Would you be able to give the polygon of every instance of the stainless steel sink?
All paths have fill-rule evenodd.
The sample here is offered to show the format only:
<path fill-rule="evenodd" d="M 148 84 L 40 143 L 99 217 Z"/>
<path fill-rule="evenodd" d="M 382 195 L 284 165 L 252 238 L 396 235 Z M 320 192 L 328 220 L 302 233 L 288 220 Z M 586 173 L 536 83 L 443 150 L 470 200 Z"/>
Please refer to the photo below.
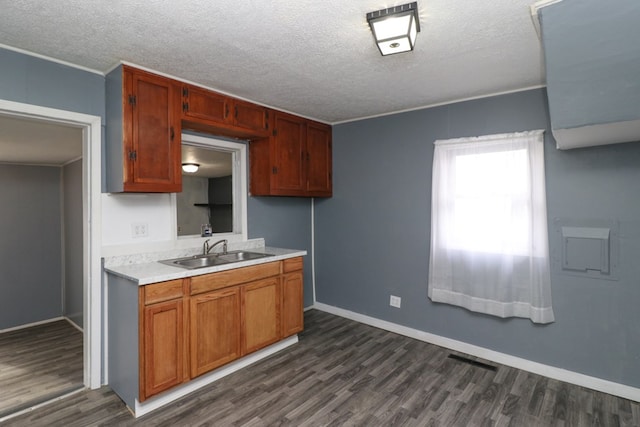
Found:
<path fill-rule="evenodd" d="M 188 269 L 192 269 L 210 267 L 222 264 L 226 264 L 227 262 L 219 259 L 214 255 L 208 255 L 206 256 L 195 256 L 186 258 L 182 258 L 173 260 L 164 260 L 160 262 L 170 265 L 172 265 Z"/>
<path fill-rule="evenodd" d="M 161 263 L 187 269 L 194 269 L 210 267 L 244 261 L 268 257 L 275 255 L 241 250 L 239 251 L 233 251 L 221 254 L 193 255 L 195 256 L 174 259 L 160 260 Z"/>
<path fill-rule="evenodd" d="M 224 260 L 228 262 L 236 262 L 257 259 L 272 256 L 271 254 L 267 254 L 254 252 L 244 251 L 233 251 L 218 255 L 218 259 Z"/>

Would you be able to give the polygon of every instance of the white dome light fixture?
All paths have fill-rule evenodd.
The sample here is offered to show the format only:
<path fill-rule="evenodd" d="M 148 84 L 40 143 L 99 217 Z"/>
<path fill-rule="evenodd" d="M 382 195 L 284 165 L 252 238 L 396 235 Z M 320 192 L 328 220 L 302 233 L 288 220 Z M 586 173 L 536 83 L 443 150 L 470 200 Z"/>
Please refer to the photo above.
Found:
<path fill-rule="evenodd" d="M 198 170 L 200 165 L 196 163 L 182 163 L 182 170 L 187 173 L 194 173 Z"/>
<path fill-rule="evenodd" d="M 366 17 L 372 31 L 380 52 L 383 56 L 410 51 L 414 49 L 417 34 L 420 30 L 419 20 L 417 6 L 417 2 L 410 3 L 381 10 L 374 12 L 367 13 Z"/>

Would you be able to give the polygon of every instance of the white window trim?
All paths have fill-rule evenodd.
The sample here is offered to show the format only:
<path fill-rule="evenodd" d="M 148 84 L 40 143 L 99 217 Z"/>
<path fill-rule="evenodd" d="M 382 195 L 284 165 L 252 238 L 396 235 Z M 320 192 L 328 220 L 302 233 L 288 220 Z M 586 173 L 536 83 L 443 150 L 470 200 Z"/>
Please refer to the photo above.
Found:
<path fill-rule="evenodd" d="M 231 153 L 233 157 L 233 210 L 234 214 L 233 223 L 233 233 L 215 233 L 212 238 L 226 239 L 232 242 L 239 242 L 248 240 L 247 202 L 248 195 L 247 176 L 247 144 L 228 141 L 211 137 L 207 137 L 188 134 L 182 134 L 182 143 L 195 146 L 223 151 Z M 203 238 L 199 235 L 177 236 L 177 198 L 175 193 L 171 193 L 170 197 L 171 215 L 171 234 L 179 247 L 192 247 L 201 244 Z"/>

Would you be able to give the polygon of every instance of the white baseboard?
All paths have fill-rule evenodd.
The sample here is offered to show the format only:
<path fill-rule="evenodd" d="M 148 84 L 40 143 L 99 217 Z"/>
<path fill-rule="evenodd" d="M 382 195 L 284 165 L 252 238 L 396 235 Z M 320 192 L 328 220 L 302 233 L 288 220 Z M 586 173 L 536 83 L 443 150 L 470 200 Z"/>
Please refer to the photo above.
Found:
<path fill-rule="evenodd" d="M 485 348 L 407 327 L 325 304 L 317 302 L 307 309 L 313 308 L 342 317 L 385 330 L 419 340 L 501 364 L 554 379 L 635 401 L 640 403 L 640 389 L 626 385 L 547 365 Z"/>
<path fill-rule="evenodd" d="M 45 324 L 50 323 L 61 320 L 65 320 L 65 318 L 63 317 L 55 317 L 57 318 L 53 318 L 45 320 L 35 322 L 18 326 L 4 329 L 0 330 L 0 333 L 10 332 L 18 330 L 25 329 L 31 327 Z"/>
<path fill-rule="evenodd" d="M 35 405 L 16 412 L 10 414 L 0 418 L 0 424 L 4 423 L 4 422 L 21 415 L 29 413 L 37 409 L 41 408 L 69 397 L 84 391 L 87 389 L 80 387 L 78 389 L 54 398 L 45 402 L 40 403 Z"/>
<path fill-rule="evenodd" d="M 201 376 L 181 386 L 176 387 L 171 391 L 149 399 L 142 403 L 135 399 L 135 408 L 130 408 L 136 418 L 146 414 L 205 386 L 237 371 L 286 348 L 298 342 L 298 336 L 294 335 L 268 347 L 251 354 L 207 374 Z"/>
<path fill-rule="evenodd" d="M 74 327 L 82 333 L 84 333 L 84 332 L 83 328 L 82 328 L 70 318 L 66 316 L 63 318 L 66 320 Z"/>

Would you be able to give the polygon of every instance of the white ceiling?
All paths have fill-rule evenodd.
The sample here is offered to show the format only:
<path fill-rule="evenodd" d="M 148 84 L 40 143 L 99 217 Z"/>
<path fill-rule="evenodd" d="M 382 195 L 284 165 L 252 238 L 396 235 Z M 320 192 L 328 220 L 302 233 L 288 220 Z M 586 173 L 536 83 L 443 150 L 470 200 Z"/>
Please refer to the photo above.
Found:
<path fill-rule="evenodd" d="M 82 157 L 82 129 L 65 125 L 24 118 L 11 117 L 0 115 L 0 162 L 5 163 L 35 165 L 60 166 Z"/>
<path fill-rule="evenodd" d="M 105 73 L 120 61 L 129 62 L 249 100 L 333 124 L 360 118 L 544 85 L 544 74 L 540 44 L 530 18 L 529 5 L 535 0 L 418 0 L 421 29 L 413 52 L 384 57 L 379 54 L 365 18 L 366 13 L 407 2 L 323 0 L 240 1 L 236 0 L 185 0 L 181 1 L 133 0 L 88 1 L 84 0 L 16 0 L 3 2 L 0 17 L 0 44 L 42 55 Z"/>
<path fill-rule="evenodd" d="M 195 163 L 199 165 L 198 171 L 194 173 L 189 173 L 186 175 L 212 178 L 232 175 L 232 170 L 233 166 L 231 153 L 183 144 L 182 147 L 182 163 Z"/>

